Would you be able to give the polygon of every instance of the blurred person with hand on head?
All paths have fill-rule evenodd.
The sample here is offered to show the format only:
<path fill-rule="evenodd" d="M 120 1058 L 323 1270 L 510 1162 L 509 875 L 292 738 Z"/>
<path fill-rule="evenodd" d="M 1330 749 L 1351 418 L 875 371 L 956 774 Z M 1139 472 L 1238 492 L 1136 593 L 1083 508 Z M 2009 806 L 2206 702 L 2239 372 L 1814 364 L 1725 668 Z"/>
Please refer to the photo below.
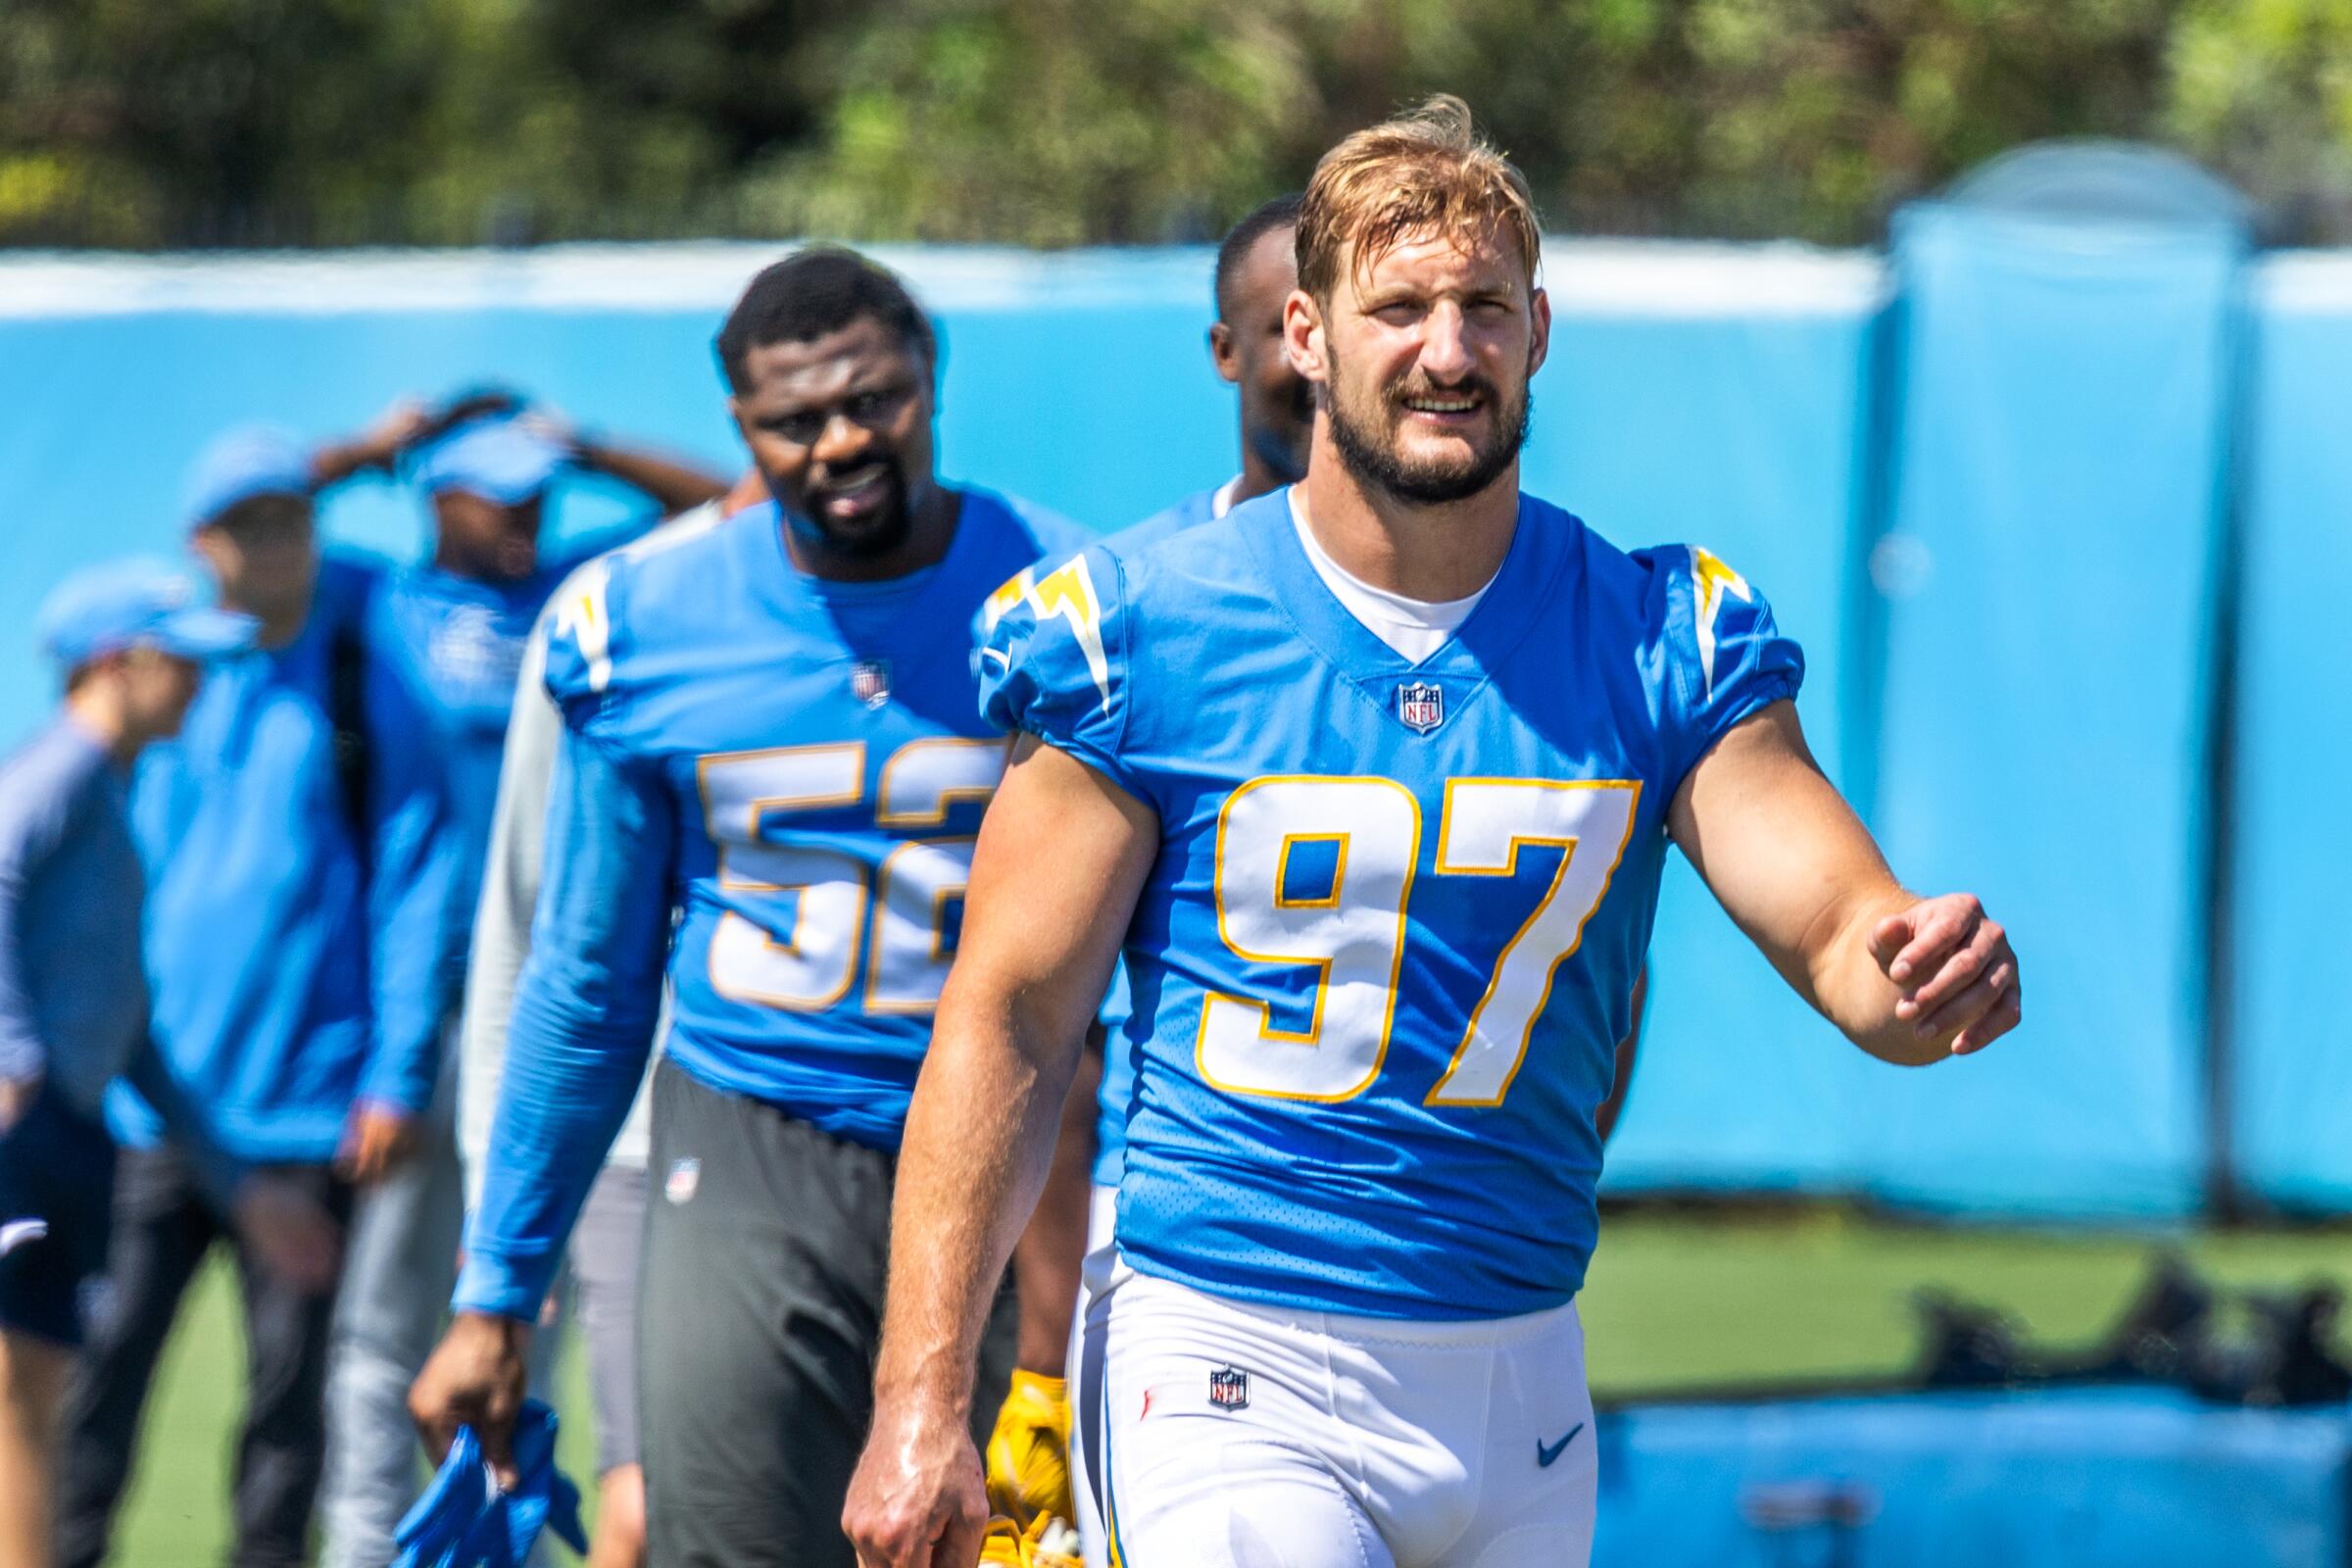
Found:
<path fill-rule="evenodd" d="M 140 944 L 144 881 L 127 804 L 129 772 L 143 750 L 177 733 L 199 690 L 205 663 L 248 651 L 257 629 L 251 617 L 196 605 L 192 584 L 160 564 L 136 562 L 84 570 L 56 589 L 40 613 L 41 641 L 66 677 L 64 702 L 46 727 L 0 764 L 0 1562 L 38 1566 L 50 1562 L 50 1482 L 60 1406 L 72 1359 L 91 1315 L 103 1315 L 116 1157 L 101 1106 L 107 1085 L 120 1076 L 137 1087 L 180 1149 L 209 1203 L 235 1231 L 253 1272 L 299 1296 L 331 1291 L 339 1236 L 334 1221 L 306 1183 L 238 1157 L 152 1045 Z"/>
<path fill-rule="evenodd" d="M 510 394 L 463 398 L 411 444 L 406 477 L 425 496 L 433 528 L 430 559 L 381 574 L 359 613 L 360 715 L 371 804 L 370 951 L 379 1044 L 361 1082 L 346 1163 L 362 1188 L 328 1368 L 328 1465 L 321 1506 L 328 1568 L 383 1568 L 396 1554 L 391 1531 L 416 1495 L 415 1446 L 405 1397 L 437 1334 L 455 1273 L 464 1218 L 463 1182 L 454 1135 L 456 1053 L 443 1050 L 458 1021 L 471 923 L 489 842 L 507 726 L 531 626 L 558 585 L 584 560 L 725 491 L 724 478 L 635 446 L 595 438 Z M 553 549 L 542 537 L 557 485 L 581 478 L 609 480 L 653 505 L 623 527 Z"/>

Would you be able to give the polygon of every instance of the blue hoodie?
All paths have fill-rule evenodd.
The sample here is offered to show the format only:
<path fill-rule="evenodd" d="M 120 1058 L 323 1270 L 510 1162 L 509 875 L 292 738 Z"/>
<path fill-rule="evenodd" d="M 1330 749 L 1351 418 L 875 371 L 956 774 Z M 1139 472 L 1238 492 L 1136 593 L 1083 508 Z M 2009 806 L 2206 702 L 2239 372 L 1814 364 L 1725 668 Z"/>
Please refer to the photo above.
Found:
<path fill-rule="evenodd" d="M 144 946 L 156 1045 L 225 1149 L 249 1162 L 318 1163 L 332 1158 L 376 1038 L 370 1020 L 370 972 L 363 802 L 349 795 L 336 756 L 335 722 L 338 647 L 353 651 L 361 614 L 382 572 L 359 562 L 330 558 L 322 564 L 314 611 L 293 643 L 216 663 L 176 740 L 152 746 L 141 760 L 133 792 L 133 824 L 149 886 Z M 119 1141 L 151 1148 L 164 1132 L 153 1110 L 124 1084 L 109 1096 L 109 1119 Z"/>

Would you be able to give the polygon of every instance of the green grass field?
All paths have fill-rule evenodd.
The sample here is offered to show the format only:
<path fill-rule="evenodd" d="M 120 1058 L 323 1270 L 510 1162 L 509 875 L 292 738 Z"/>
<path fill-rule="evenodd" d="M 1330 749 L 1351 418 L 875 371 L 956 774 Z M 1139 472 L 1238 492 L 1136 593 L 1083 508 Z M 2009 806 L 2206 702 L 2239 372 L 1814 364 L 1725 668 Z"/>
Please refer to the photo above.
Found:
<path fill-rule="evenodd" d="M 1963 1230 L 1883 1223 L 1833 1208 L 1730 1215 L 1641 1211 L 1610 1215 L 1583 1302 L 1593 1387 L 1601 1396 L 1756 1381 L 1896 1372 L 1918 1351 L 1909 1296 L 1923 1286 L 1938 1286 L 2011 1311 L 2038 1345 L 2094 1341 L 2133 1291 L 2160 1240 L 2143 1237 Z M 139 1568 L 209 1568 L 220 1560 L 226 1530 L 225 1486 L 242 1355 L 228 1275 L 218 1267 L 206 1277 L 170 1351 L 148 1418 L 135 1487 L 119 1534 L 115 1561 Z M 2352 1233 L 2332 1231 L 2205 1233 L 2184 1240 L 2199 1268 L 2233 1285 L 2290 1286 L 2324 1274 L 2352 1286 Z M 582 1478 L 589 1471 L 590 1436 L 576 1364 L 561 1379 L 565 1410 L 579 1413 L 564 1432 L 565 1466 Z"/>

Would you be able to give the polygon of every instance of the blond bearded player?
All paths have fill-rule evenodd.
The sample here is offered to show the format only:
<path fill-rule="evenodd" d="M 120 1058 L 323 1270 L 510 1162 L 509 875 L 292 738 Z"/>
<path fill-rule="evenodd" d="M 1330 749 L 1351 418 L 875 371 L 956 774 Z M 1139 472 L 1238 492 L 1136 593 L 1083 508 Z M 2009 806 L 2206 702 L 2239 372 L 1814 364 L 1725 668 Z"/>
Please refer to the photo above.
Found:
<path fill-rule="evenodd" d="M 1319 396 L 1307 480 L 1138 551 L 1094 548 L 1039 581 L 983 651 L 983 706 L 1021 740 L 977 847 L 962 944 L 906 1127 L 874 1427 L 844 1522 L 872 1568 L 963 1568 L 977 1553 L 985 1505 L 968 1425 L 974 1348 L 996 1281 L 1043 1178 L 1078 1041 L 1123 942 L 1143 1037 L 1116 1230 L 1121 1262 L 1093 1329 L 1104 1337 L 1103 1477 L 1112 1562 L 1137 1568 L 1580 1565 L 1588 1559 L 1597 1473 L 1575 1300 L 1595 1237 L 1600 1104 L 1671 840 L 1794 989 L 1860 1047 L 1890 1062 L 1922 1064 L 1981 1049 L 2020 1020 L 2017 959 L 1973 896 L 1907 893 L 1807 752 L 1792 704 L 1804 663 L 1753 585 L 1695 546 L 1626 553 L 1517 485 L 1531 378 L 1548 343 L 1536 220 L 1524 182 L 1450 98 L 1347 139 L 1320 162 L 1301 214 L 1286 348 Z"/>

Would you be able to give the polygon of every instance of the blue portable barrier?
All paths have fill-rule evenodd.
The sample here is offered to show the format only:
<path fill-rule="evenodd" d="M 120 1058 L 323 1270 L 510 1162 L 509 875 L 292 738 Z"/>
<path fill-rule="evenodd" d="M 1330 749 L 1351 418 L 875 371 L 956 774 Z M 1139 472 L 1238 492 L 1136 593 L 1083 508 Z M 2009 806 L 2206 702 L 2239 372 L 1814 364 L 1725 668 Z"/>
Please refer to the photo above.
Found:
<path fill-rule="evenodd" d="M 1744 1405 L 1642 1406 L 1602 1412 L 1596 1423 L 1601 1473 L 1593 1568 L 2138 1568 L 2151 1564 L 2229 1564 L 2232 1568 L 2303 1568 L 2347 1560 L 2346 1503 L 2352 1425 L 2342 1410 L 2276 1411 L 2212 1407 L 2161 1390 L 2095 1389 L 2025 1395 L 1923 1394 Z"/>

